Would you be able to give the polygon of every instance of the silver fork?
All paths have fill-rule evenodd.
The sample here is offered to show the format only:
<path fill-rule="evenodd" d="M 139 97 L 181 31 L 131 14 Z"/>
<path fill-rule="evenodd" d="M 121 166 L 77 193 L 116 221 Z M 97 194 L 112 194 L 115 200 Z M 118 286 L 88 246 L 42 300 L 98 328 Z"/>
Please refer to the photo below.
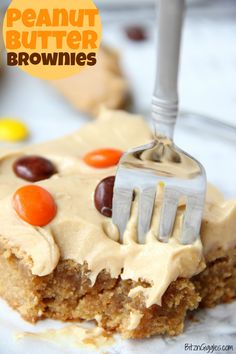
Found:
<path fill-rule="evenodd" d="M 150 228 L 157 191 L 157 186 L 161 183 L 163 187 L 163 198 L 160 213 L 159 228 L 156 232 L 159 241 L 168 242 L 172 233 L 180 198 L 184 197 L 186 204 L 180 238 L 181 244 L 192 244 L 199 235 L 205 200 L 206 186 L 206 175 L 203 166 L 196 160 L 176 146 L 173 141 L 173 134 L 178 112 L 178 100 L 177 87 L 180 46 L 185 4 L 185 0 L 159 0 L 158 36 L 158 62 L 155 88 L 152 103 L 152 118 L 154 126 L 154 141 L 149 144 L 130 150 L 124 154 L 119 164 L 115 180 L 113 199 L 113 223 L 119 227 L 121 242 L 129 219 L 134 192 L 138 194 L 138 243 L 145 243 L 145 236 Z"/>

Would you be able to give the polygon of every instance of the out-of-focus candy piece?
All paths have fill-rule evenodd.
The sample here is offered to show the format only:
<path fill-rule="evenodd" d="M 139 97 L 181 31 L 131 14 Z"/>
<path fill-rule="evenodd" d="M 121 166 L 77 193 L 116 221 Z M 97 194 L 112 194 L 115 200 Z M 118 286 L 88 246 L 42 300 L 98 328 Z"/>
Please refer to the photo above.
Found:
<path fill-rule="evenodd" d="M 9 118 L 0 118 L 0 141 L 11 142 L 17 142 L 25 140 L 29 136 L 29 132 L 27 126 L 22 122 L 18 120 Z"/>
<path fill-rule="evenodd" d="M 140 26 L 134 26 L 130 27 L 127 27 L 125 30 L 127 36 L 130 40 L 135 41 L 143 41 L 147 39 L 147 34 L 145 28 L 144 28 Z"/>
<path fill-rule="evenodd" d="M 18 189 L 15 193 L 13 197 L 13 207 L 20 218 L 30 224 L 34 226 L 44 226 L 48 224 L 55 217 L 57 210 L 56 204 L 53 197 L 48 191 L 41 187 L 36 185 L 27 185 Z"/>

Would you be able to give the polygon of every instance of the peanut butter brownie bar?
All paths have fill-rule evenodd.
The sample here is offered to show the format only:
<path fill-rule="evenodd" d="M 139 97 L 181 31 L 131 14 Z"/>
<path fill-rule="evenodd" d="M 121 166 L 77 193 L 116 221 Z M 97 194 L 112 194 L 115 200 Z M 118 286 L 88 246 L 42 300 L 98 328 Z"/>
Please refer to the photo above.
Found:
<path fill-rule="evenodd" d="M 232 301 L 236 295 L 236 201 L 225 201 L 220 192 L 209 185 L 204 217 L 201 230 L 201 239 L 190 245 L 181 245 L 178 240 L 184 208 L 180 205 L 171 241 L 167 244 L 161 242 L 156 238 L 157 218 L 153 217 L 152 227 L 146 237 L 146 241 L 143 245 L 136 243 L 137 199 L 133 201 L 132 214 L 125 233 L 124 244 L 120 244 L 118 232 L 111 220 L 112 210 L 112 196 L 116 167 L 122 152 L 131 147 L 149 142 L 152 138 L 150 130 L 142 118 L 120 111 L 102 111 L 100 119 L 83 127 L 77 132 L 67 137 L 7 154 L 2 154 L 0 164 L 0 295 L 28 321 L 35 322 L 44 318 L 58 319 L 63 321 L 74 320 L 95 320 L 99 326 L 110 332 L 119 332 L 125 338 L 142 338 L 157 334 L 177 335 L 183 331 L 186 312 L 201 306 L 211 307 L 219 303 Z M 157 198 L 155 206 L 157 215 L 161 203 Z"/>

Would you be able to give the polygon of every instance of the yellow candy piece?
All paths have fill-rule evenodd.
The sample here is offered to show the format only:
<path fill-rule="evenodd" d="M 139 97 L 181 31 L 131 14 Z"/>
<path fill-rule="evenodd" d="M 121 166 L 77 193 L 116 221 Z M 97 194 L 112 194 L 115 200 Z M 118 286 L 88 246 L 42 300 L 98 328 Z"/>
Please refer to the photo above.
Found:
<path fill-rule="evenodd" d="M 29 133 L 27 126 L 22 122 L 21 121 L 9 118 L 2 118 L 4 119 L 0 119 L 0 139 L 1 141 L 12 142 L 16 142 L 25 140 L 28 137 Z"/>

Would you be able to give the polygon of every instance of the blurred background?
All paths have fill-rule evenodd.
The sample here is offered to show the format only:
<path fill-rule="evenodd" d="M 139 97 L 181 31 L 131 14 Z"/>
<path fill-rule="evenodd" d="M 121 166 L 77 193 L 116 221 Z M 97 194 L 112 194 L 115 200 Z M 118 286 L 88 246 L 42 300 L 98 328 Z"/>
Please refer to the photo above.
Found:
<path fill-rule="evenodd" d="M 150 105 L 154 81 L 156 54 L 156 35 L 155 0 L 94 0 L 101 13 L 103 25 L 103 43 L 107 46 L 100 57 L 99 73 L 88 73 L 80 74 L 71 81 L 50 82 L 31 77 L 17 68 L 8 68 L 1 60 L 0 81 L 0 122 L 4 117 L 17 118 L 26 123 L 31 135 L 27 142 L 35 142 L 44 141 L 73 131 L 92 118 L 99 109 L 99 104 L 118 108 L 123 107 L 129 111 L 141 114 L 146 117 L 150 116 Z M 227 195 L 236 195 L 235 179 L 236 171 L 235 157 L 236 147 L 236 0 L 187 0 L 188 5 L 183 40 L 180 80 L 180 102 L 181 116 L 177 126 L 176 137 L 177 143 L 204 163 L 210 179 L 224 190 Z M 1 0 L 2 16 L 9 1 Z M 86 90 L 81 90 L 81 82 L 87 82 Z M 227 183 L 221 183 L 227 177 Z M 115 95 L 120 99 L 113 99 Z M 231 181 L 229 175 L 233 176 Z"/>

